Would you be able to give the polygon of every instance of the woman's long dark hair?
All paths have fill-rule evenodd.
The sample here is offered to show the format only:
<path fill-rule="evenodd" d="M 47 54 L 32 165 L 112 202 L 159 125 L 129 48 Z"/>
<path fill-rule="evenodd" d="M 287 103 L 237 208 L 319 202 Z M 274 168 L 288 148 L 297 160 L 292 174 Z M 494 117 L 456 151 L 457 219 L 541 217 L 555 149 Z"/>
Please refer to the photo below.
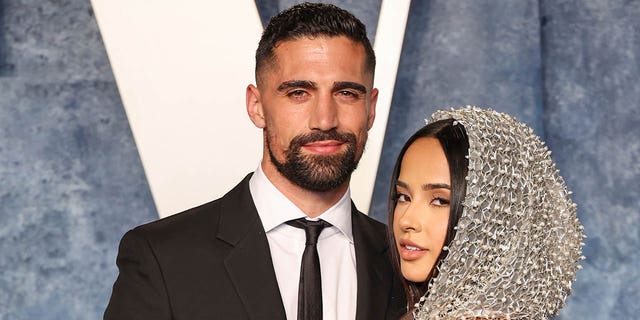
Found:
<path fill-rule="evenodd" d="M 436 138 L 442 147 L 449 166 L 451 186 L 450 212 L 446 237 L 444 243 L 445 247 L 449 245 L 455 236 L 455 228 L 463 210 L 462 202 L 465 198 L 466 186 L 466 178 L 468 170 L 468 160 L 467 156 L 469 147 L 467 134 L 462 124 L 456 123 L 454 119 L 446 119 L 431 123 L 422 128 L 412 135 L 404 145 L 399 154 L 394 167 L 388 201 L 388 230 L 393 262 L 396 271 L 400 274 L 407 298 L 408 307 L 412 308 L 427 291 L 429 282 L 433 276 L 437 266 L 446 256 L 448 251 L 442 250 L 440 255 L 425 281 L 418 283 L 406 280 L 401 274 L 400 259 L 393 232 L 394 213 L 396 205 L 396 185 L 405 151 L 419 138 Z"/>

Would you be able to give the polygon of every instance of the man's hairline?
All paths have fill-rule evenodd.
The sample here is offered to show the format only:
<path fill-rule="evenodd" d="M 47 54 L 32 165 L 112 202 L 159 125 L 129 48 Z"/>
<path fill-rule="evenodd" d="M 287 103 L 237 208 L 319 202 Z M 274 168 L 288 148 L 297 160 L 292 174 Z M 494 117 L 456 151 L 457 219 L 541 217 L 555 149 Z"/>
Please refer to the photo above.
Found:
<path fill-rule="evenodd" d="M 373 68 L 369 68 L 367 61 L 368 61 L 368 54 L 365 45 L 361 42 L 342 34 L 336 35 L 332 35 L 323 33 L 319 33 L 314 35 L 304 35 L 296 36 L 280 40 L 275 43 L 270 51 L 272 53 L 263 59 L 263 62 L 261 67 L 256 66 L 255 76 L 256 86 L 260 89 L 261 87 L 260 74 L 271 68 L 274 68 L 278 63 L 275 51 L 282 43 L 289 42 L 298 41 L 304 38 L 311 40 L 314 40 L 322 38 L 336 38 L 343 37 L 360 47 L 364 52 L 364 66 L 365 72 L 371 75 L 371 92 L 374 88 L 375 72 L 375 65 Z M 375 51 L 374 53 L 374 62 L 375 60 Z"/>

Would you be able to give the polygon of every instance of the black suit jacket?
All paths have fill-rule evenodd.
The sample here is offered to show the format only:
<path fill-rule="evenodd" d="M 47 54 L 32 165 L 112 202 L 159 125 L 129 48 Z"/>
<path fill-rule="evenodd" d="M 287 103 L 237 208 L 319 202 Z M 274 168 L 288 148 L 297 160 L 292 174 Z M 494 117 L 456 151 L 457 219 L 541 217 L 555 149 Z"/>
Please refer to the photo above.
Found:
<path fill-rule="evenodd" d="M 266 235 L 250 193 L 248 175 L 243 181 L 223 197 L 214 201 L 173 216 L 138 227 L 126 233 L 121 241 L 117 261 L 120 273 L 114 285 L 112 295 L 104 316 L 107 320 L 150 319 L 156 320 L 237 319 L 285 319 L 285 313 L 276 279 Z M 357 320 L 388 319 L 398 319 L 405 309 L 404 295 L 391 266 L 386 238 L 385 226 L 361 213 L 352 204 L 352 220 L 357 270 Z"/>

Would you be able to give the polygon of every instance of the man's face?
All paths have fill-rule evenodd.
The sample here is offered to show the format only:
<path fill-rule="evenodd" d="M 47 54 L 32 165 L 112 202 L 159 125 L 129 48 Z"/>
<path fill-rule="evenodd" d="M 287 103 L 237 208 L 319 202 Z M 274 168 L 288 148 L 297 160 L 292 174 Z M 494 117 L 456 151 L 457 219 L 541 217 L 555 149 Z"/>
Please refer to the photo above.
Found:
<path fill-rule="evenodd" d="M 373 75 L 365 70 L 365 52 L 363 46 L 343 37 L 318 37 L 313 39 L 305 38 L 282 42 L 274 49 L 275 63 L 261 70 L 259 89 L 251 86 L 247 89 L 247 107 L 253 122 L 259 127 L 264 128 L 265 146 L 263 165 L 274 168 L 287 179 L 303 188 L 314 191 L 327 191 L 335 189 L 347 182 L 362 155 L 368 132 L 373 123 L 378 90 L 373 88 Z"/>

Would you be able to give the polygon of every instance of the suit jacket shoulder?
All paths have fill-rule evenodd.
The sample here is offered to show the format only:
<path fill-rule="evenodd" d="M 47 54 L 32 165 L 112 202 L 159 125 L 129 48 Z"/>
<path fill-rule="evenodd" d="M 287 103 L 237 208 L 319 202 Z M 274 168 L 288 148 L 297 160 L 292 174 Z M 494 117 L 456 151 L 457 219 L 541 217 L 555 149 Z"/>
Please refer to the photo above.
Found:
<path fill-rule="evenodd" d="M 111 300 L 105 314 L 106 319 L 284 319 L 284 311 L 272 264 L 267 240 L 249 191 L 247 176 L 241 183 L 220 199 L 186 211 L 136 228 L 128 232 L 121 241 L 117 262 L 120 272 L 113 289 Z"/>

